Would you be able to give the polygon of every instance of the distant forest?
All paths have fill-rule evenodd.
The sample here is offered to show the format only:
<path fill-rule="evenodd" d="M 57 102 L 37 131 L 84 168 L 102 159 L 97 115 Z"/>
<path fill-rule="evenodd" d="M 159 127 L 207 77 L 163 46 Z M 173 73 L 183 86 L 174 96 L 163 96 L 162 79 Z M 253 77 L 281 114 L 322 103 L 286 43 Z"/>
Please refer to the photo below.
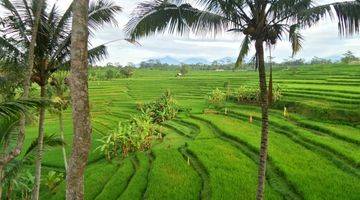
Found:
<path fill-rule="evenodd" d="M 104 66 L 93 66 L 94 68 L 101 67 L 121 67 L 119 68 L 127 67 L 131 67 L 143 69 L 173 70 L 175 69 L 184 68 L 195 70 L 234 70 L 235 63 L 229 59 L 228 61 L 224 60 L 220 61 L 214 61 L 210 64 L 199 63 L 195 64 L 176 64 L 178 65 L 163 63 L 159 61 L 161 60 L 155 59 L 149 59 L 151 60 L 144 61 L 137 65 L 133 63 L 128 63 L 127 65 L 123 66 L 119 64 L 108 63 Z M 346 64 L 356 64 L 360 63 L 360 58 L 355 56 L 353 52 L 349 51 L 343 54 L 341 59 L 336 61 L 330 59 L 315 57 L 308 61 L 302 58 L 296 59 L 292 58 L 286 59 L 282 62 L 278 62 L 270 61 L 270 57 L 267 57 L 266 66 L 270 66 L 270 62 L 273 67 L 293 66 L 310 65 L 335 64 L 343 63 Z M 256 59 L 254 56 L 250 61 L 245 63 L 238 69 L 241 70 L 245 70 L 256 69 Z"/>

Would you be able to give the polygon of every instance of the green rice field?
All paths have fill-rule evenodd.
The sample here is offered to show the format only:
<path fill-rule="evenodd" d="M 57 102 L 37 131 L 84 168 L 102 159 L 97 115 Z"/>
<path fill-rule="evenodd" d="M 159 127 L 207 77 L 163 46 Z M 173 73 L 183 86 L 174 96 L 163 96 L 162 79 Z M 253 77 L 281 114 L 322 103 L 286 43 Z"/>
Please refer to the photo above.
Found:
<path fill-rule="evenodd" d="M 261 126 L 261 112 L 259 106 L 227 102 L 225 108 L 205 112 L 210 109 L 205 97 L 216 88 L 223 89 L 226 83 L 234 90 L 242 85 L 258 86 L 258 73 L 253 71 L 190 71 L 186 77 L 175 78 L 176 71 L 137 70 L 132 78 L 103 81 L 90 81 L 89 89 L 93 131 L 93 143 L 85 175 L 85 199 L 94 200 L 183 199 L 254 199 L 256 194 L 258 157 Z M 265 199 L 317 199 L 360 200 L 360 65 L 332 65 L 328 66 L 309 66 L 274 69 L 274 83 L 284 91 L 281 100 L 273 105 L 270 112 L 269 154 L 266 179 Z M 156 100 L 165 90 L 170 90 L 179 104 L 190 111 L 162 124 L 165 137 L 160 141 L 156 141 L 148 152 L 138 152 L 123 159 L 116 159 L 111 162 L 106 161 L 102 153 L 94 150 L 100 143 L 96 140 L 107 134 L 116 127 L 118 123 L 137 113 L 136 104 Z M 44 178 L 50 170 L 65 172 L 60 148 L 47 151 L 44 156 L 43 167 Z M 41 187 L 41 199 L 54 200 L 65 198 L 65 180 L 53 191 L 48 191 L 46 187 Z M 72 123 L 69 109 L 65 115 L 65 139 L 67 143 L 67 153 L 71 155 Z M 58 123 L 56 115 L 46 114 L 46 134 L 58 133 Z M 37 136 L 37 125 L 28 126 L 26 146 Z M 283 117 L 283 106 L 288 108 L 289 116 Z M 253 123 L 248 122 L 251 115 L 254 119 Z"/>

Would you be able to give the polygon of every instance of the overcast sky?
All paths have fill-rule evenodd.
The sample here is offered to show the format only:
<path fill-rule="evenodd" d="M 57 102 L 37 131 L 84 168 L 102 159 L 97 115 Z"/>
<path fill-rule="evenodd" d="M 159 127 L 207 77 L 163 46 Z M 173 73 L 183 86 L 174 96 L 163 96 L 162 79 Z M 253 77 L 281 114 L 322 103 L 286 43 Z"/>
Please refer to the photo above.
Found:
<path fill-rule="evenodd" d="M 206 38 L 196 37 L 192 35 L 182 36 L 160 35 L 144 38 L 139 40 L 142 46 L 135 46 L 123 41 L 111 43 L 108 47 L 109 56 L 103 63 L 111 62 L 125 64 L 129 62 L 137 63 L 152 58 L 158 58 L 167 56 L 171 56 L 180 59 L 196 57 L 204 58 L 210 61 L 226 57 L 236 57 L 239 51 L 242 38 L 228 33 L 226 33 L 215 38 Z M 338 33 L 336 23 L 326 20 L 313 28 L 301 31 L 305 38 L 302 51 L 296 56 L 301 58 L 310 59 L 315 56 L 322 57 L 329 57 L 342 54 L 348 50 L 353 51 L 356 55 L 360 56 L 360 35 L 347 38 L 341 38 Z M 123 27 L 128 20 L 133 10 L 141 0 L 113 0 L 123 7 L 123 12 L 119 14 L 117 18 L 119 23 L 118 27 L 105 26 L 103 30 L 96 32 L 95 36 L 92 40 L 93 45 L 102 44 L 117 39 L 124 38 Z M 277 44 L 273 53 L 275 60 L 280 61 L 287 58 L 291 55 L 291 45 L 286 41 Z M 57 2 L 60 8 L 66 8 L 72 0 L 48 0 L 49 3 Z M 334 0 L 317 0 L 319 4 L 334 2 Z"/>

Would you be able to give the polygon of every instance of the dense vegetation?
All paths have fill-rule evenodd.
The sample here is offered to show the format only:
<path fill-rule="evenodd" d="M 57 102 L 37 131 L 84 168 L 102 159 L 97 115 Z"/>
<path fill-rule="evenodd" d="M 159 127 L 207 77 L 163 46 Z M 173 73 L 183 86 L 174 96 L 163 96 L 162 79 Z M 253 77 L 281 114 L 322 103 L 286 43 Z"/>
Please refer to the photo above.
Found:
<path fill-rule="evenodd" d="M 181 199 L 211 198 L 216 199 L 252 199 L 256 189 L 256 175 L 260 135 L 260 109 L 256 106 L 229 101 L 217 107 L 209 106 L 208 98 L 216 88 L 224 92 L 227 86 L 235 91 L 243 86 L 252 87 L 257 85 L 257 73 L 250 71 L 237 72 L 192 71 L 184 78 L 175 78 L 172 71 L 137 70 L 133 78 L 108 81 L 90 81 L 90 96 L 94 128 L 93 143 L 86 173 L 85 189 L 86 199 L 170 199 L 175 196 Z M 274 80 L 282 90 L 282 98 L 273 104 L 271 112 L 270 148 L 266 195 L 267 199 L 293 198 L 298 199 L 358 199 L 360 195 L 359 144 L 360 86 L 360 66 L 332 65 L 282 68 L 274 71 Z M 168 88 L 180 106 L 192 110 L 162 124 L 162 133 L 166 136 L 161 140 L 153 140 L 151 150 L 142 152 L 131 153 L 125 158 L 113 159 L 111 163 L 105 161 L 103 154 L 95 149 L 101 145 L 100 139 L 118 126 L 119 121 L 126 122 L 131 116 L 142 114 L 138 109 L 138 103 L 155 102 Z M 48 176 L 49 171 L 64 172 L 64 163 L 62 159 L 62 152 L 60 148 L 46 152 L 44 159 L 44 177 Z M 63 179 L 51 192 L 49 187 L 43 187 L 41 193 L 43 199 L 64 199 L 65 183 Z M 65 139 L 68 143 L 72 140 L 70 114 L 69 110 L 64 113 L 65 127 Z M 58 127 L 57 118 L 49 114 L 49 120 L 46 125 L 46 133 L 57 133 Z M 36 136 L 36 125 L 28 127 L 27 147 Z M 283 106 L 287 107 L 288 117 L 283 116 Z M 254 123 L 248 122 L 251 115 Z M 68 144 L 66 152 L 71 152 Z"/>

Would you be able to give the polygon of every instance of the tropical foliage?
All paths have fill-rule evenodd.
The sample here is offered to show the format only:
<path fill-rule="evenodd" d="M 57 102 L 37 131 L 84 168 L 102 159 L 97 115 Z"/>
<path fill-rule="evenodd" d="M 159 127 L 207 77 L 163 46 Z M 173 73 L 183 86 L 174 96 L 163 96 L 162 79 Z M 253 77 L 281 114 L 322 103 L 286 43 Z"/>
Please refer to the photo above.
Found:
<path fill-rule="evenodd" d="M 133 116 L 131 120 L 124 122 L 119 122 L 118 127 L 107 135 L 102 138 L 98 140 L 101 144 L 96 150 L 98 150 L 104 153 L 106 159 L 110 161 L 113 157 L 114 158 L 118 157 L 118 154 L 121 153 L 123 159 L 130 153 L 140 151 L 145 151 L 149 149 L 153 140 L 161 137 L 161 133 L 160 128 L 157 124 L 154 124 L 150 116 L 145 113 L 137 116 Z"/>
<path fill-rule="evenodd" d="M 178 112 L 183 111 L 184 111 L 184 109 L 177 105 L 176 101 L 169 90 L 167 90 L 162 96 L 153 102 L 147 103 L 143 103 L 145 104 L 139 103 L 137 106 L 140 111 L 150 116 L 152 121 L 155 123 L 159 123 L 172 119 L 176 116 Z"/>
<path fill-rule="evenodd" d="M 34 157 L 36 152 L 38 148 L 38 141 L 39 140 L 35 139 L 28 148 L 22 158 L 12 160 L 0 171 L 1 175 L 1 182 L 0 186 L 6 193 L 6 199 L 29 199 L 31 192 L 31 188 L 34 182 L 34 176 L 28 171 L 28 166 L 34 164 Z M 18 122 L 18 118 L 1 118 L 0 125 L 1 140 L 0 147 L 5 151 L 1 151 L 1 155 L 6 155 L 7 151 L 9 151 L 9 147 L 14 146 L 17 137 L 19 133 L 18 128 L 19 124 Z M 53 135 L 51 136 L 44 136 L 44 150 L 64 145 L 64 141 L 60 138 Z"/>
<path fill-rule="evenodd" d="M 214 90 L 213 90 L 207 98 L 208 103 L 211 105 L 215 106 L 215 108 L 221 108 L 224 104 L 225 100 L 226 102 L 227 97 L 226 93 L 225 93 L 219 89 L 217 88 Z"/>

